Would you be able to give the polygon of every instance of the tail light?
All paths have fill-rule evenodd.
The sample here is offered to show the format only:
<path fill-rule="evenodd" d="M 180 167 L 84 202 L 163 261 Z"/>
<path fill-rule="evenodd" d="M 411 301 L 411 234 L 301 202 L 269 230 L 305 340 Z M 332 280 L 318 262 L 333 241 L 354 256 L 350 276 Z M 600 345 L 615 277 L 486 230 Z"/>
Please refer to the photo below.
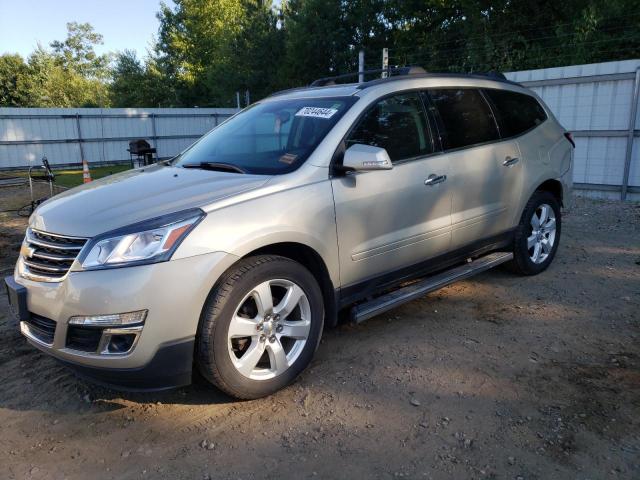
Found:
<path fill-rule="evenodd" d="M 564 135 L 566 138 L 571 144 L 574 149 L 576 147 L 575 142 L 571 133 L 569 132 L 565 132 Z"/>

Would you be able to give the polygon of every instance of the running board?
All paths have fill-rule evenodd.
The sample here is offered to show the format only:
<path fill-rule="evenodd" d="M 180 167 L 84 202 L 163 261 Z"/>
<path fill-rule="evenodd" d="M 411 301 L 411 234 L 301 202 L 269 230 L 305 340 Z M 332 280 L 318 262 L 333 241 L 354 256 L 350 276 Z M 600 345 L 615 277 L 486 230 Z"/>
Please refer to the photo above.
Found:
<path fill-rule="evenodd" d="M 367 302 L 354 306 L 351 310 L 351 321 L 359 323 L 426 294 L 446 286 L 459 280 L 465 279 L 513 259 L 513 252 L 497 252 L 476 259 L 463 265 L 455 267 L 375 298 Z"/>

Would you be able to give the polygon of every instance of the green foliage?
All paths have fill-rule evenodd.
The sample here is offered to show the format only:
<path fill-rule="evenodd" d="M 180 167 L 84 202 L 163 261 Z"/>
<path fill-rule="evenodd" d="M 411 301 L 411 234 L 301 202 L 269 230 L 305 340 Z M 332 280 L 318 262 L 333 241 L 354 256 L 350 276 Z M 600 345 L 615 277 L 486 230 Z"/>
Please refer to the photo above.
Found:
<path fill-rule="evenodd" d="M 87 77 L 74 68 L 68 65 L 57 55 L 49 52 L 40 46 L 30 56 L 28 60 L 27 73 L 21 77 L 19 84 L 20 90 L 24 92 L 24 98 L 22 106 L 33 107 L 96 107 L 109 105 L 108 88 L 107 84 L 99 78 Z"/>
<path fill-rule="evenodd" d="M 57 63 L 66 70 L 73 71 L 84 77 L 101 79 L 106 78 L 108 72 L 109 56 L 105 55 L 98 55 L 95 53 L 94 46 L 103 44 L 103 37 L 94 31 L 92 26 L 88 23 L 80 24 L 76 22 L 67 23 L 67 38 L 63 41 L 53 41 L 50 46 L 53 50 L 53 55 Z"/>
<path fill-rule="evenodd" d="M 385 2 L 381 0 L 356 0 L 349 2 L 338 0 L 292 0 L 284 5 L 284 22 L 286 34 L 286 73 L 291 85 L 307 83 L 316 78 L 328 75 L 357 71 L 358 67 L 358 51 L 362 49 L 379 58 L 382 48 L 387 46 L 388 30 L 383 14 Z M 371 65 L 372 68 L 380 68 L 380 65 Z"/>
<path fill-rule="evenodd" d="M 102 43 L 102 37 L 94 32 L 90 24 L 78 24 L 74 22 L 67 24 L 68 34 L 66 40 L 52 42 L 50 51 L 39 45 L 28 58 L 26 64 L 19 56 L 3 55 L 0 64 L 0 106 L 49 107 L 76 107 L 109 106 L 108 65 L 110 57 L 94 53 L 94 45 Z"/>
<path fill-rule="evenodd" d="M 22 105 L 24 101 L 24 93 L 21 87 L 23 78 L 27 71 L 27 66 L 21 56 L 10 54 L 5 54 L 0 56 L 0 106 L 16 107 Z"/>
<path fill-rule="evenodd" d="M 640 56 L 640 16 L 637 10 L 637 0 L 566 0 L 562 2 L 536 2 L 505 0 L 490 1 L 480 0 L 460 0 L 452 2 L 411 0 L 407 1 L 397 0 L 388 17 L 391 27 L 391 61 L 398 64 L 419 64 L 432 71 L 455 71 L 466 72 L 495 70 L 502 71 L 531 69 L 634 58 Z"/>
<path fill-rule="evenodd" d="M 112 70 L 113 81 L 110 87 L 113 107 L 137 107 L 142 106 L 144 95 L 145 72 L 144 67 L 137 57 L 135 51 L 126 50 L 116 55 L 115 64 Z"/>
<path fill-rule="evenodd" d="M 366 68 L 380 68 L 382 47 L 389 47 L 391 65 L 420 65 L 430 71 L 474 72 L 495 70 L 507 71 L 635 58 L 640 56 L 640 14 L 636 0 L 566 0 L 562 2 L 514 0 L 309 0 L 174 0 L 172 5 L 162 4 L 157 15 L 160 25 L 153 49 L 143 60 L 128 50 L 112 55 L 97 55 L 94 47 L 102 43 L 102 38 L 89 24 L 69 23 L 67 39 L 51 43 L 50 51 L 39 46 L 26 61 L 16 55 L 0 55 L 0 106 L 120 106 L 124 107 L 235 106 L 236 92 L 249 90 L 253 102 L 278 89 L 308 84 L 313 79 L 357 70 L 358 50 L 366 51 Z"/>
<path fill-rule="evenodd" d="M 158 70 L 165 74 L 176 95 L 174 100 L 181 105 L 216 106 L 235 106 L 235 92 L 248 89 L 260 98 L 281 83 L 279 66 L 283 55 L 283 32 L 277 26 L 278 17 L 267 0 L 177 0 L 173 9 L 163 4 L 158 15 L 160 22 L 159 37 L 156 49 Z"/>

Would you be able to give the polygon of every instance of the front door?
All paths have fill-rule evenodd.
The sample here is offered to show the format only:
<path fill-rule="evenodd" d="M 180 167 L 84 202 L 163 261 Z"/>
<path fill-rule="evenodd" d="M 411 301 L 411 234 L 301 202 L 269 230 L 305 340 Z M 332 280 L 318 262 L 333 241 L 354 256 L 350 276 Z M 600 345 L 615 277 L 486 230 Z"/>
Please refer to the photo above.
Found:
<path fill-rule="evenodd" d="M 366 113 L 346 140 L 346 148 L 354 144 L 374 145 L 386 149 L 393 163 L 392 170 L 353 173 L 332 179 L 339 246 L 341 284 L 347 288 L 420 262 L 446 252 L 451 246 L 450 214 L 451 198 L 448 180 L 449 169 L 447 159 L 441 154 L 436 152 L 420 95 L 416 93 L 407 93 L 381 99 Z"/>

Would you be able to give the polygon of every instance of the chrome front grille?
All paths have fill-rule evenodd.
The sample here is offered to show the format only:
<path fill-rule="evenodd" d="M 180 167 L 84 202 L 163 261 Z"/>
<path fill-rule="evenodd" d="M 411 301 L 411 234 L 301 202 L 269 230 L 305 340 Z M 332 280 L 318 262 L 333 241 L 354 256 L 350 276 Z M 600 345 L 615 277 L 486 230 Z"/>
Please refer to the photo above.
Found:
<path fill-rule="evenodd" d="M 21 250 L 21 259 L 24 266 L 25 277 L 43 281 L 59 281 L 65 276 L 87 240 L 83 238 L 65 236 L 43 232 L 28 228 L 24 244 Z"/>

